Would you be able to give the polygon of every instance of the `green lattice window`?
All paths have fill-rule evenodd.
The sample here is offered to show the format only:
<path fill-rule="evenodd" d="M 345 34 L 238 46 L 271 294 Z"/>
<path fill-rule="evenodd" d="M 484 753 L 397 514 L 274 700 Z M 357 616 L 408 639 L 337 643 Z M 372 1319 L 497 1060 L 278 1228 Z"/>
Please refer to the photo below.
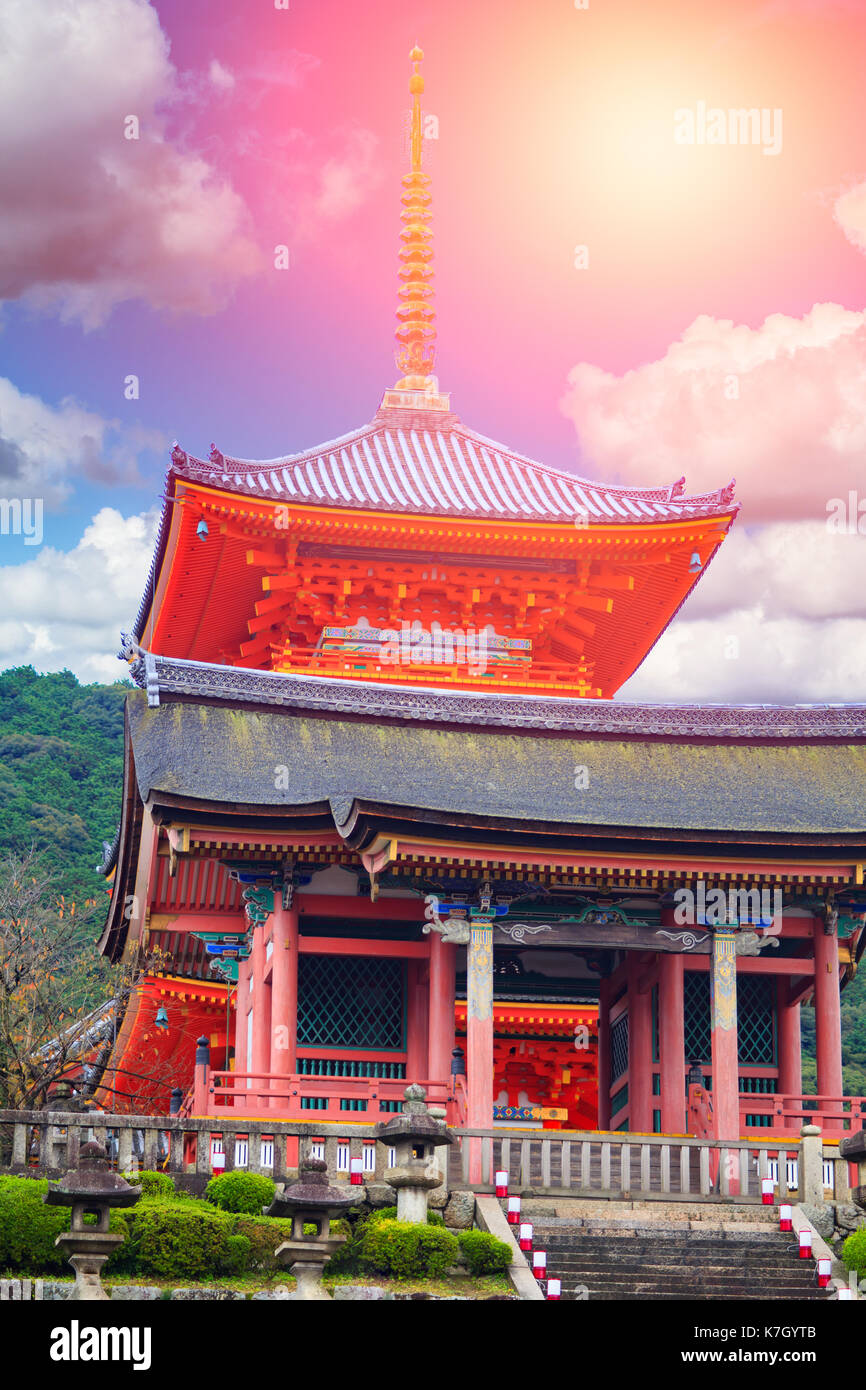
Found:
<path fill-rule="evenodd" d="M 297 1041 L 299 1046 L 401 1051 L 405 1045 L 405 975 L 403 962 L 389 958 L 301 954 L 299 960 Z"/>
<path fill-rule="evenodd" d="M 738 1058 L 742 1065 L 776 1065 L 775 1008 L 775 980 L 771 977 L 742 973 L 737 977 Z M 684 1010 L 685 1058 L 687 1062 L 707 1062 L 711 1061 L 710 986 L 709 973 L 686 971 L 684 979 Z"/>
<path fill-rule="evenodd" d="M 628 1022 L 628 1014 L 624 1013 L 613 1023 L 610 1029 L 611 1063 L 611 1078 L 614 1082 L 618 1077 L 625 1073 L 628 1068 L 629 1031 Z"/>
<path fill-rule="evenodd" d="M 684 977 L 684 1026 L 685 1058 L 687 1062 L 708 1062 L 711 1058 L 711 1042 L 709 988 L 709 972 L 686 971 Z"/>
<path fill-rule="evenodd" d="M 738 1019 L 738 1056 L 740 1063 L 748 1065 L 776 1065 L 776 1036 L 775 979 L 770 976 L 744 974 L 738 977 L 737 999 Z"/>

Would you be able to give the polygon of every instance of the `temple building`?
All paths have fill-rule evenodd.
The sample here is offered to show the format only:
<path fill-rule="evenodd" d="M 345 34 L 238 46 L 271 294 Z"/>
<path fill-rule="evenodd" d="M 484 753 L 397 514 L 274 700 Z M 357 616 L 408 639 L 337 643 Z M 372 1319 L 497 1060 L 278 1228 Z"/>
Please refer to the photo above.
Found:
<path fill-rule="evenodd" d="M 314 448 L 263 462 L 173 448 L 157 545 L 140 612 L 122 650 L 137 688 L 127 697 L 122 822 L 103 864 L 113 890 L 100 950 L 111 960 L 137 962 L 142 980 L 122 1019 L 96 1098 L 109 1107 L 165 1112 L 177 1087 L 187 1113 L 220 1116 L 379 1120 L 398 1107 L 407 1081 L 421 1081 L 453 1122 L 716 1135 L 797 1132 L 803 1120 L 800 1005 L 815 1001 L 819 1102 L 832 1128 L 842 1110 L 840 987 L 855 973 L 866 917 L 866 708 L 847 706 L 636 705 L 614 699 L 684 603 L 736 520 L 733 484 L 690 496 L 680 480 L 638 488 L 586 479 L 530 460 L 463 423 L 436 380 L 429 177 L 422 171 L 421 50 L 413 49 L 411 167 L 403 178 L 397 379 L 369 423 Z M 193 1077 L 196 1038 L 209 1046 Z"/>

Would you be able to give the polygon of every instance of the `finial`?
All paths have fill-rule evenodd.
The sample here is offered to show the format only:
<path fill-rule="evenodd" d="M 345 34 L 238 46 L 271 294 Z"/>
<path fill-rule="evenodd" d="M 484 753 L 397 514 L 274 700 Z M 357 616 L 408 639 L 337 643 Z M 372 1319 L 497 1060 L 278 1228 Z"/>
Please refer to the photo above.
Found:
<path fill-rule="evenodd" d="M 428 191 L 429 177 L 422 172 L 422 119 L 420 99 L 426 85 L 419 69 L 424 54 L 416 43 L 409 56 L 414 68 L 408 84 L 413 101 L 411 119 L 411 171 L 403 176 L 401 251 L 401 261 L 398 317 L 400 325 L 395 333 L 400 347 L 396 355 L 396 363 L 404 375 L 396 384 L 395 390 L 415 390 L 435 394 L 439 388 L 432 374 L 436 333 L 432 303 L 432 234 L 429 227 L 431 195 Z"/>

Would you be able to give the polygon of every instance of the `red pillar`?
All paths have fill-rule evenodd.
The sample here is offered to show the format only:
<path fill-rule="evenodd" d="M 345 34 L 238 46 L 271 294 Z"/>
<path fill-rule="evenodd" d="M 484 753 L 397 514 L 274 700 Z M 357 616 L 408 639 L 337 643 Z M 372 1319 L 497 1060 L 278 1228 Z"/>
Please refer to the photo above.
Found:
<path fill-rule="evenodd" d="M 841 1097 L 843 1092 L 841 1045 L 841 1027 L 838 948 L 835 926 L 830 930 L 822 919 L 815 918 L 813 929 L 815 972 L 815 988 L 814 997 L 816 1032 L 817 1094 Z M 825 1128 L 839 1129 L 842 1121 L 825 1121 Z"/>
<path fill-rule="evenodd" d="M 269 1071 L 280 1079 L 296 1072 L 297 1042 L 298 919 L 297 909 L 283 907 L 278 889 L 272 918 L 273 936 L 270 1048 Z M 274 1100 L 272 1108 L 285 1110 L 289 1104 L 286 1097 Z M 278 1081 L 273 1085 L 285 1090 L 285 1082 Z"/>
<path fill-rule="evenodd" d="M 239 963 L 235 1016 L 235 1073 L 240 1076 L 249 1070 L 249 1064 L 247 1041 L 247 1017 L 250 1006 L 249 981 L 252 963 L 247 959 Z"/>
<path fill-rule="evenodd" d="M 428 1050 L 428 1006 L 425 962 L 411 959 L 408 963 L 407 980 L 408 1008 L 407 1027 L 407 1083 L 427 1080 Z"/>
<path fill-rule="evenodd" d="M 661 1130 L 667 1134 L 685 1134 L 684 991 L 684 956 L 673 953 L 662 953 L 659 957 L 659 1001 L 658 1006 L 661 1108 Z"/>
<path fill-rule="evenodd" d="M 440 934 L 432 933 L 430 937 L 428 1015 L 428 1078 L 448 1084 L 450 1076 L 451 1054 L 455 1044 L 455 966 L 456 946 L 443 942 Z"/>
<path fill-rule="evenodd" d="M 493 1123 L 493 967 L 492 928 L 472 926 L 467 954 L 467 1050 L 468 1128 L 491 1130 Z M 470 1140 L 470 1183 L 482 1181 L 481 1156 L 481 1139 Z"/>
<path fill-rule="evenodd" d="M 598 1069 L 598 1126 L 600 1130 L 609 1130 L 610 1124 L 610 980 L 606 977 L 600 981 L 599 999 L 597 1063 Z"/>
<path fill-rule="evenodd" d="M 629 1131 L 647 1133 L 652 1131 L 652 1033 L 651 996 L 649 987 L 641 988 L 641 981 L 647 970 L 642 954 L 632 951 L 627 958 L 629 1033 Z"/>
<path fill-rule="evenodd" d="M 266 950 L 265 935 L 267 928 L 266 924 L 255 926 L 253 931 L 252 964 L 252 1051 L 249 1070 L 255 1074 L 268 1073 L 270 1068 L 270 991 L 265 984 L 264 974 L 266 961 Z M 265 1087 L 262 1079 L 253 1079 L 250 1090 L 254 1093 L 259 1092 Z"/>
<path fill-rule="evenodd" d="M 735 931 L 726 927 L 716 927 L 713 932 L 711 968 L 712 1094 L 715 1136 L 722 1141 L 740 1138 L 738 1055 Z"/>
<path fill-rule="evenodd" d="M 791 989 L 785 977 L 777 977 L 777 1002 L 779 1065 L 778 1092 L 798 1096 L 802 1093 L 800 1004 L 790 1002 Z"/>

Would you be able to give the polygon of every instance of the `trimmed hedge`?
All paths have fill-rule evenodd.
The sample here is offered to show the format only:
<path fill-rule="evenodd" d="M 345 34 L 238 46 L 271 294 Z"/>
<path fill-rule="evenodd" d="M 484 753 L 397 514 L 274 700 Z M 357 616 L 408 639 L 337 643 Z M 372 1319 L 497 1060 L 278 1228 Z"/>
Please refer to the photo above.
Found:
<path fill-rule="evenodd" d="M 242 1246 L 236 1242 L 235 1220 L 232 1215 L 194 1198 L 178 1199 L 168 1202 L 157 1198 L 143 1199 L 139 1203 L 118 1213 L 128 1238 L 126 1244 L 111 1257 L 110 1268 L 134 1269 L 136 1273 L 199 1279 L 238 1272 L 250 1254 L 251 1242 L 241 1233 Z"/>
<path fill-rule="evenodd" d="M 137 1172 L 128 1172 L 123 1174 L 124 1179 L 133 1186 L 140 1186 L 142 1190 L 142 1196 L 146 1198 L 154 1197 L 171 1198 L 175 1193 L 175 1186 L 172 1178 L 169 1174 L 157 1171 L 141 1170 Z"/>
<path fill-rule="evenodd" d="M 71 1208 L 45 1205 L 42 1198 L 54 1184 L 50 1180 L 0 1175 L 0 1268 L 39 1274 L 68 1269 L 68 1257 L 62 1247 L 55 1246 L 55 1237 L 70 1228 Z M 110 1227 L 112 1231 L 122 1230 L 121 1212 L 111 1211 Z"/>
<path fill-rule="evenodd" d="M 512 1251 L 510 1246 L 489 1233 L 476 1230 L 460 1231 L 457 1238 L 461 1252 L 472 1275 L 479 1276 L 504 1272 L 512 1262 Z"/>
<path fill-rule="evenodd" d="M 369 1217 L 368 1220 L 372 1222 L 377 1222 L 383 1220 L 397 1220 L 397 1206 L 391 1206 L 374 1210 Z M 428 1209 L 427 1214 L 427 1221 L 428 1225 L 444 1226 L 444 1219 L 441 1213 L 432 1209 Z"/>
<path fill-rule="evenodd" d="M 847 1268 L 856 1270 L 859 1278 L 866 1278 L 866 1226 L 862 1226 L 847 1237 L 842 1246 L 841 1257 Z"/>
<path fill-rule="evenodd" d="M 361 1260 L 366 1267 L 401 1278 L 425 1277 L 438 1278 L 457 1260 L 459 1248 L 457 1239 L 442 1226 L 386 1220 L 367 1221 L 361 1242 Z"/>
<path fill-rule="evenodd" d="M 264 1208 L 272 1203 L 275 1193 L 275 1183 L 267 1176 L 235 1171 L 231 1171 L 210 1178 L 205 1191 L 205 1200 L 225 1211 L 260 1216 Z"/>

